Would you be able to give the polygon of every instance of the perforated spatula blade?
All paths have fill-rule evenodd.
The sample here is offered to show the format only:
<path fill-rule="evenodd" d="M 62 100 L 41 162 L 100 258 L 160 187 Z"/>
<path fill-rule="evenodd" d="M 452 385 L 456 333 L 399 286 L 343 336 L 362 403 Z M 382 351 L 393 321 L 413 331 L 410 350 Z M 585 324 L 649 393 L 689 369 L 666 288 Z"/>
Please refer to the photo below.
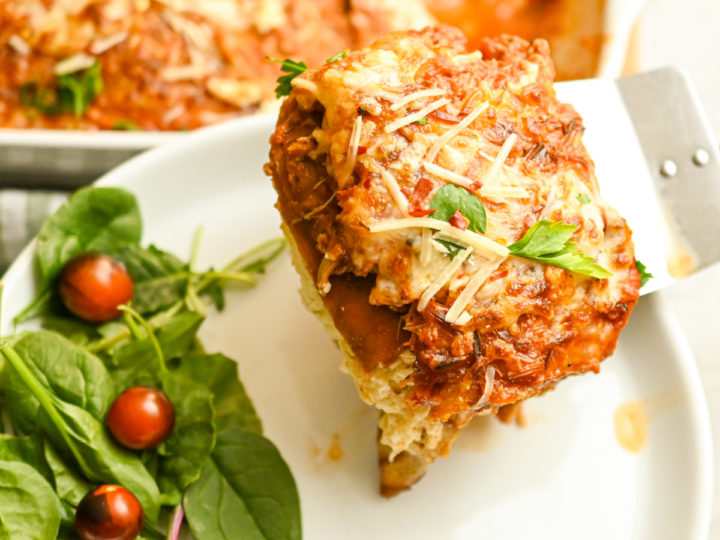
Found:
<path fill-rule="evenodd" d="M 616 79 L 598 79 L 560 83 L 556 87 L 559 98 L 574 105 L 583 118 L 586 129 L 584 141 L 594 161 L 603 197 L 625 217 L 633 232 L 637 258 L 654 276 L 640 291 L 645 294 L 664 287 L 691 273 L 720 260 L 720 152 L 692 85 L 683 73 L 672 67 Z"/>

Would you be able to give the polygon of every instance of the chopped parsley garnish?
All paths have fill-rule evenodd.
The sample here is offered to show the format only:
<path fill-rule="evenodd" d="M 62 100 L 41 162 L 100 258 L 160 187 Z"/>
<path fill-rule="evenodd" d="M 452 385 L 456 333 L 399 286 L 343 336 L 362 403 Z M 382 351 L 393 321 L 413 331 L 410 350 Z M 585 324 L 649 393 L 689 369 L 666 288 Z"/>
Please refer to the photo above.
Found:
<path fill-rule="evenodd" d="M 307 70 L 307 66 L 304 62 L 287 59 L 283 60 L 278 59 L 267 56 L 266 59 L 281 64 L 281 71 L 288 74 L 279 77 L 277 80 L 278 84 L 275 91 L 277 99 L 288 95 L 292 89 L 291 83 L 293 79 Z"/>
<path fill-rule="evenodd" d="M 647 271 L 647 267 L 640 261 L 636 259 L 635 265 L 640 273 L 641 283 L 641 287 L 645 286 L 650 279 L 654 278 L 653 274 Z"/>
<path fill-rule="evenodd" d="M 96 97 L 101 93 L 103 86 L 100 63 L 96 61 L 93 65 L 84 70 L 58 76 L 54 87 L 42 87 L 34 82 L 25 83 L 20 89 L 19 96 L 20 101 L 24 106 L 35 109 L 48 116 L 55 116 L 66 113 L 71 113 L 80 118 L 87 110 Z"/>
<path fill-rule="evenodd" d="M 427 116 L 415 121 L 414 123 L 421 125 L 426 125 L 428 122 L 428 118 Z"/>
<path fill-rule="evenodd" d="M 569 241 L 577 226 L 560 222 L 545 220 L 540 220 L 530 227 L 519 241 L 509 246 L 510 254 L 515 256 L 529 259 L 566 269 L 573 272 L 586 275 L 600 279 L 604 279 L 613 276 L 611 272 L 594 262 L 592 258 L 577 250 L 577 244 Z"/>
<path fill-rule="evenodd" d="M 484 233 L 486 229 L 486 214 L 485 209 L 480 199 L 475 195 L 463 188 L 452 184 L 445 184 L 434 196 L 429 207 L 436 211 L 432 214 L 432 218 L 444 221 L 449 222 L 451 217 L 459 210 L 465 218 L 469 220 L 469 224 L 468 229 L 475 232 Z"/>
<path fill-rule="evenodd" d="M 343 58 L 348 54 L 349 51 L 350 50 L 346 49 L 326 60 L 326 63 L 329 64 L 334 62 Z"/>
<path fill-rule="evenodd" d="M 585 193 L 581 193 L 577 195 L 577 200 L 582 204 L 587 204 L 591 202 L 591 201 L 590 197 L 586 194 Z"/>
<path fill-rule="evenodd" d="M 137 124 L 132 121 L 128 119 L 120 119 L 115 122 L 112 126 L 114 130 L 125 131 L 141 131 L 141 128 Z"/>

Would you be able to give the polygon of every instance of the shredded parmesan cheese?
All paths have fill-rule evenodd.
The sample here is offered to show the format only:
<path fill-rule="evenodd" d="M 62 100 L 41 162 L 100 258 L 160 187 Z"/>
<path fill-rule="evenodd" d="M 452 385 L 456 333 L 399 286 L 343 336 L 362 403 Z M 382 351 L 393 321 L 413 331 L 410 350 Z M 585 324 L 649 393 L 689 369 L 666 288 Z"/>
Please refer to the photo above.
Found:
<path fill-rule="evenodd" d="M 11 35 L 8 39 L 7 43 L 15 52 L 19 54 L 24 56 L 28 55 L 31 51 L 31 47 L 23 38 L 18 35 Z"/>
<path fill-rule="evenodd" d="M 451 324 L 455 324 L 476 293 L 492 273 L 503 261 L 505 257 L 497 257 L 494 263 L 489 262 L 477 272 L 474 275 L 468 283 L 450 308 L 445 316 L 445 321 Z"/>
<path fill-rule="evenodd" d="M 475 119 L 487 109 L 489 103 L 484 103 L 470 113 L 459 123 L 440 136 L 429 150 L 426 156 L 426 162 L 433 162 L 441 148 L 448 142 L 463 130 L 469 126 Z"/>
<path fill-rule="evenodd" d="M 382 170 L 380 174 L 381 180 L 393 199 L 396 205 L 401 211 L 406 216 L 408 212 L 408 203 L 397 182 L 393 175 L 386 170 Z"/>
<path fill-rule="evenodd" d="M 522 187 L 508 186 L 483 186 L 480 190 L 480 194 L 485 197 L 493 199 L 514 198 L 525 198 L 529 197 L 529 193 Z"/>
<path fill-rule="evenodd" d="M 293 88 L 306 90 L 310 92 L 314 95 L 317 95 L 318 91 L 318 87 L 316 83 L 307 79 L 299 78 L 295 77 L 291 82 Z"/>
<path fill-rule="evenodd" d="M 506 160 L 517 139 L 517 135 L 515 133 L 511 133 L 504 142 L 497 156 L 494 158 L 493 163 L 488 173 L 484 179 L 485 183 L 491 184 Z"/>
<path fill-rule="evenodd" d="M 466 248 L 458 254 L 455 257 L 438 275 L 425 290 L 421 296 L 418 303 L 417 308 L 419 312 L 423 311 L 427 306 L 429 302 L 446 284 L 456 273 L 472 253 L 473 247 L 471 246 Z"/>
<path fill-rule="evenodd" d="M 349 140 L 346 160 L 342 172 L 341 176 L 338 180 L 339 185 L 343 186 L 351 174 L 355 167 L 357 160 L 357 156 L 358 148 L 362 133 L 362 116 L 358 115 L 355 119 Z"/>
<path fill-rule="evenodd" d="M 489 405 L 490 405 L 490 397 L 494 388 L 494 384 L 495 368 L 492 366 L 487 366 L 485 373 L 485 379 L 484 383 L 483 392 L 481 396 L 476 403 L 471 409 L 481 409 Z"/>
<path fill-rule="evenodd" d="M 432 256 L 432 232 L 428 229 L 423 229 L 421 235 L 420 262 L 422 266 L 426 266 L 430 263 Z"/>
<path fill-rule="evenodd" d="M 466 311 L 463 311 L 454 324 L 457 326 L 462 326 L 466 324 L 472 320 L 472 316 Z"/>
<path fill-rule="evenodd" d="M 441 89 L 431 88 L 418 91 L 410 94 L 400 99 L 394 103 L 390 106 L 390 110 L 397 111 L 405 105 L 411 102 L 424 97 L 433 97 L 438 96 L 445 95 L 445 90 Z"/>
<path fill-rule="evenodd" d="M 429 162 L 423 162 L 423 167 L 430 173 L 440 178 L 470 190 L 473 183 L 473 181 L 469 178 Z"/>
<path fill-rule="evenodd" d="M 119 32 L 108 36 L 98 38 L 90 45 L 90 52 L 93 54 L 98 55 L 103 53 L 122 42 L 127 38 L 128 34 L 127 32 Z"/>
<path fill-rule="evenodd" d="M 473 246 L 479 253 L 484 255 L 505 257 L 509 255 L 509 250 L 504 246 L 482 235 L 466 230 L 461 230 L 450 225 L 449 223 L 431 218 L 422 218 L 408 217 L 410 218 L 392 219 L 376 222 L 367 226 L 372 233 L 384 232 L 409 228 L 427 228 L 440 231 L 445 235 L 467 246 Z"/>
<path fill-rule="evenodd" d="M 94 64 L 96 60 L 95 57 L 82 53 L 77 53 L 58 62 L 54 68 L 54 74 L 58 76 L 72 73 L 89 68 Z"/>
<path fill-rule="evenodd" d="M 398 119 L 386 125 L 384 130 L 387 134 L 393 132 L 402 127 L 422 119 L 430 113 L 450 103 L 450 100 L 446 98 L 442 98 L 405 117 Z"/>
<path fill-rule="evenodd" d="M 170 66 L 165 68 L 161 71 L 161 75 L 166 81 L 171 82 L 186 80 L 192 80 L 204 77 L 213 71 L 212 69 L 206 66 L 194 64 L 186 64 L 188 65 L 174 66 Z"/>

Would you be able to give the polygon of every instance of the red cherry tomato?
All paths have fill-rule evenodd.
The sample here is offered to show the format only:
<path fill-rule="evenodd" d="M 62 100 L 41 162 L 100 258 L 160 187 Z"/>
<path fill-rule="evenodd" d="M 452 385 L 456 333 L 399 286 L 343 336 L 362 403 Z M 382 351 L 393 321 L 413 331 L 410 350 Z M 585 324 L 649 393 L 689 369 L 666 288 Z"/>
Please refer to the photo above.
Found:
<path fill-rule="evenodd" d="M 122 263 L 106 255 L 94 253 L 86 253 L 72 259 L 65 265 L 60 274 L 58 284 L 60 296 L 66 307 L 74 314 L 82 319 L 93 322 L 104 322 L 117 318 L 121 313 L 117 307 L 121 305 L 127 303 L 132 299 L 134 289 L 132 279 Z"/>
<path fill-rule="evenodd" d="M 118 396 L 111 406 L 106 419 L 109 430 L 120 444 L 130 449 L 142 449 L 155 447 L 168 438 L 171 434 L 174 422 L 174 409 L 170 401 L 164 393 L 157 389 L 144 387 L 132 387 Z"/>
<path fill-rule="evenodd" d="M 78 534 L 82 540 L 131 540 L 138 536 L 142 528 L 144 516 L 142 508 L 135 496 L 123 487 L 116 485 L 103 485 L 98 488 L 86 494 L 77 507 L 75 518 L 75 526 Z"/>

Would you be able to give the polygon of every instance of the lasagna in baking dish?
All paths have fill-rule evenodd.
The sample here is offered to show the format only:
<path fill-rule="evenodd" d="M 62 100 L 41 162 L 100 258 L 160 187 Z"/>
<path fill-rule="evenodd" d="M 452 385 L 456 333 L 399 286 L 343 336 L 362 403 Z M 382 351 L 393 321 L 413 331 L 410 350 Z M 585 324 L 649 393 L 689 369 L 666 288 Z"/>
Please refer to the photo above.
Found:
<path fill-rule="evenodd" d="M 545 42 L 506 37 L 481 40 L 479 50 L 468 52 L 462 34 L 449 27 L 430 27 L 423 30 L 388 34 L 370 46 L 297 76 L 280 113 L 266 169 L 278 193 L 278 205 L 302 283 L 302 296 L 309 309 L 319 316 L 344 353 L 343 368 L 353 377 L 362 399 L 380 409 L 379 438 L 382 492 L 389 496 L 414 484 L 436 457 L 446 455 L 459 430 L 476 414 L 504 414 L 522 401 L 553 388 L 558 381 L 571 375 L 599 371 L 601 361 L 611 354 L 637 300 L 640 283 L 630 231 L 624 219 L 601 198 L 592 161 L 582 143 L 583 121 L 572 106 L 558 102 L 553 89 L 554 71 Z"/>
<path fill-rule="evenodd" d="M 389 30 L 423 27 L 432 20 L 420 0 L 4 0 L 0 1 L 0 127 L 15 128 L 179 130 L 192 129 L 267 108 L 275 103 L 274 84 L 280 69 L 264 57 L 302 56 L 310 65 L 318 65 L 342 49 L 363 46 Z"/>

